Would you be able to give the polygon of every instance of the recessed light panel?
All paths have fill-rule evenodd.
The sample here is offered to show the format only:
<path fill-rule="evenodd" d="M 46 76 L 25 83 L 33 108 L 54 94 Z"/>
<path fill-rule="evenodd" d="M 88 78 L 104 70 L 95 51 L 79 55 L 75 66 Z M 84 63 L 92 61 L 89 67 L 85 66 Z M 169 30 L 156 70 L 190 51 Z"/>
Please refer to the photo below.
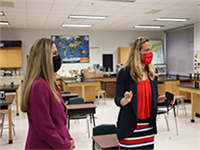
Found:
<path fill-rule="evenodd" d="M 9 25 L 9 22 L 7 21 L 0 21 L 0 25 Z"/>
<path fill-rule="evenodd" d="M 165 21 L 178 22 L 183 22 L 189 20 L 186 18 L 157 18 L 156 21 Z"/>
<path fill-rule="evenodd" d="M 69 24 L 63 24 L 60 26 L 65 27 L 92 27 L 92 25 L 83 25 Z"/>
<path fill-rule="evenodd" d="M 103 20 L 107 18 L 107 16 L 99 16 L 85 15 L 71 15 L 67 18 L 74 19 L 98 19 Z"/>
<path fill-rule="evenodd" d="M 135 26 L 135 28 L 152 28 L 157 29 L 163 27 L 162 25 L 137 25 L 139 26 Z"/>
<path fill-rule="evenodd" d="M 0 16 L 4 16 L 5 15 L 1 10 L 0 12 Z"/>

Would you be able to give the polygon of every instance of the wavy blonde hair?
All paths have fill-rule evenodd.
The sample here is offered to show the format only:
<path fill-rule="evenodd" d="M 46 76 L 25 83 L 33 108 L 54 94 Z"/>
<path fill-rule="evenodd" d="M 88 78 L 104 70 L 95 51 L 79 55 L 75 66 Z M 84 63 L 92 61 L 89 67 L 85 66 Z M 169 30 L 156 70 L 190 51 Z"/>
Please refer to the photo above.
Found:
<path fill-rule="evenodd" d="M 59 94 L 56 90 L 54 86 L 55 80 L 55 74 L 53 70 L 52 51 L 52 46 L 54 42 L 50 39 L 46 38 L 42 38 L 35 41 L 30 50 L 29 56 L 28 59 L 26 71 L 22 88 L 21 99 L 21 111 L 23 112 L 27 112 L 27 102 L 29 97 L 30 91 L 32 84 L 36 78 L 41 77 L 46 81 L 50 88 L 57 102 L 61 102 L 58 95 Z"/>
<path fill-rule="evenodd" d="M 132 43 L 128 58 L 123 66 L 126 69 L 130 69 L 130 74 L 132 79 L 136 82 L 141 82 L 143 77 L 142 68 L 142 66 L 140 54 L 142 47 L 144 43 L 149 41 L 149 39 L 144 37 L 139 37 Z M 154 80 L 154 78 L 157 74 L 155 72 L 155 66 L 151 63 L 148 65 L 146 65 L 146 69 L 148 70 L 148 75 L 151 80 Z"/>

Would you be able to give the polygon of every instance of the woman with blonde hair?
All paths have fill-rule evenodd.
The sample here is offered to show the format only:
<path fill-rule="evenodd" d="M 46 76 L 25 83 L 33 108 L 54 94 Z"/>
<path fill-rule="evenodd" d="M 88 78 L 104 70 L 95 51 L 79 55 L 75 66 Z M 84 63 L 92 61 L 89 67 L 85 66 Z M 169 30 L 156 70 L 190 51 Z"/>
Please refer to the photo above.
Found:
<path fill-rule="evenodd" d="M 123 67 L 119 72 L 117 79 L 116 86 L 116 90 L 115 101 L 116 105 L 120 107 L 120 111 L 118 116 L 117 127 L 117 135 L 119 142 L 119 150 L 128 149 L 154 149 L 154 136 L 157 132 L 156 125 L 157 103 L 164 102 L 166 98 L 165 96 L 161 96 L 158 94 L 157 83 L 157 75 L 155 72 L 155 68 L 152 63 L 153 54 L 152 50 L 151 45 L 148 38 L 138 37 L 132 44 L 129 55 Z M 174 100 L 170 103 L 174 104 Z"/>
<path fill-rule="evenodd" d="M 46 38 L 42 38 L 35 41 L 30 50 L 27 66 L 26 72 L 22 89 L 21 110 L 22 112 L 26 112 L 28 116 L 29 126 L 25 149 L 29 150 L 34 149 L 56 149 L 71 150 L 75 147 L 73 138 L 70 135 L 66 126 L 67 125 L 66 112 L 66 107 L 58 87 L 55 81 L 55 73 L 60 69 L 61 63 L 61 59 L 59 55 L 56 47 L 54 43 L 51 39 Z"/>

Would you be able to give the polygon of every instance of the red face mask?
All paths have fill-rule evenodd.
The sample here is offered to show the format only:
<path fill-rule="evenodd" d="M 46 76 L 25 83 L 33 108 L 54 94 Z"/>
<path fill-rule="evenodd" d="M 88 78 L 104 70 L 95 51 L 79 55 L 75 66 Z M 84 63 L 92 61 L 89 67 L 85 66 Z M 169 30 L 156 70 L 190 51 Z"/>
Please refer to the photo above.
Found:
<path fill-rule="evenodd" d="M 141 60 L 143 64 L 147 65 L 150 64 L 153 58 L 153 52 L 151 51 L 152 52 L 144 53 L 143 54 L 141 53 L 143 55 L 143 59 Z"/>

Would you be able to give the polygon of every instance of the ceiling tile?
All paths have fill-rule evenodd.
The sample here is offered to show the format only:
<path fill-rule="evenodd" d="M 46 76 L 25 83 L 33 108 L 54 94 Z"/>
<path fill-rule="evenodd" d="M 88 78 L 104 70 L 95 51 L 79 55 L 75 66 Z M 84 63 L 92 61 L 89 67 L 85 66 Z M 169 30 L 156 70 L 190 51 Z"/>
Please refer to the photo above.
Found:
<path fill-rule="evenodd" d="M 4 16 L 0 16 L 0 20 L 3 21 L 7 21 L 7 18 Z"/>
<path fill-rule="evenodd" d="M 54 3 L 55 5 L 60 4 L 65 5 L 63 4 L 70 5 L 79 5 L 80 4 L 82 0 L 55 0 Z"/>
<path fill-rule="evenodd" d="M 80 4 L 79 2 L 79 6 L 92 6 L 97 7 L 98 6 L 99 7 L 104 5 L 108 2 L 102 1 L 94 1 L 88 0 L 90 1 L 85 1 L 83 0 Z"/>
<path fill-rule="evenodd" d="M 173 6 L 167 9 L 167 10 L 171 11 L 169 10 L 179 10 L 177 11 L 188 9 L 192 7 L 193 6 L 187 5 L 188 6 L 184 5 L 175 5 L 177 6 Z"/>
<path fill-rule="evenodd" d="M 14 2 L 14 7 L 17 8 L 26 8 L 26 3 L 18 2 Z"/>
<path fill-rule="evenodd" d="M 28 9 L 28 14 L 47 14 L 51 11 L 49 9 Z"/>
<path fill-rule="evenodd" d="M 187 0 L 183 2 L 182 1 L 181 5 L 185 5 L 198 6 L 199 3 L 200 5 L 200 1 L 196 0 Z"/>
<path fill-rule="evenodd" d="M 130 3 L 118 2 L 108 2 L 102 7 L 112 7 L 116 8 L 114 7 L 119 8 L 123 8 L 130 5 Z"/>
<path fill-rule="evenodd" d="M 26 13 L 26 9 L 24 8 L 11 8 L 5 7 L 1 7 L 1 9 L 2 9 L 4 13 L 14 12 L 15 13 Z"/>
<path fill-rule="evenodd" d="M 48 4 L 46 3 L 51 4 L 49 3 L 53 4 L 54 0 L 26 0 L 28 4 L 29 3 L 38 3 L 36 4 L 41 3 L 43 3 Z"/>
<path fill-rule="evenodd" d="M 28 3 L 27 6 L 28 9 L 48 9 L 48 10 L 53 6 L 50 4 L 40 4 L 36 3 L 38 4 L 34 3 Z"/>
<path fill-rule="evenodd" d="M 167 4 L 153 4 L 155 5 L 151 5 L 151 9 L 162 9 L 163 10 L 171 7 L 171 5 Z"/>

